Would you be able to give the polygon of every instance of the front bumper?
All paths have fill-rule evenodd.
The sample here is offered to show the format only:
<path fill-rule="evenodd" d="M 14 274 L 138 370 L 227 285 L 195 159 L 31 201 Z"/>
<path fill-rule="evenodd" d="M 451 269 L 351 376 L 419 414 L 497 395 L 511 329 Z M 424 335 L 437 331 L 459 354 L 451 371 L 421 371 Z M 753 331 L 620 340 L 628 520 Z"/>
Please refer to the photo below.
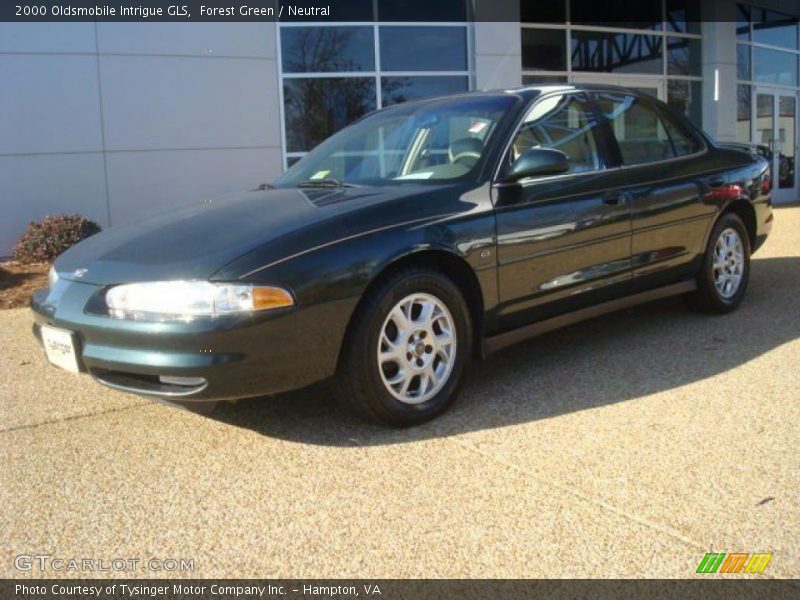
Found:
<path fill-rule="evenodd" d="M 61 279 L 52 289 L 37 292 L 31 302 L 34 318 L 34 334 L 40 337 L 41 326 L 45 324 L 75 332 L 80 368 L 102 384 L 135 393 L 185 400 L 224 400 L 272 394 L 303 387 L 331 376 L 335 371 L 340 346 L 355 300 L 340 300 L 312 306 L 302 306 L 254 314 L 164 322 L 127 321 L 86 312 L 86 306 L 101 286 Z M 176 384 L 174 378 L 180 378 L 191 385 Z M 165 384 L 160 377 L 169 378 Z"/>

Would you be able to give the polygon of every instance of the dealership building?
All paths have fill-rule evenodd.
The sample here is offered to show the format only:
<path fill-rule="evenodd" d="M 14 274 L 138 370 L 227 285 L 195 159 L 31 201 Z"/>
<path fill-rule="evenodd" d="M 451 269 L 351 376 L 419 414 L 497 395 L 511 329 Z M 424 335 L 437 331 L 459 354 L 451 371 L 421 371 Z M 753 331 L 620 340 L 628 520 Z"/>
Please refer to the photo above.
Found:
<path fill-rule="evenodd" d="M 617 84 L 643 90 L 673 105 L 718 140 L 756 143 L 772 156 L 776 202 L 791 202 L 800 198 L 795 160 L 798 150 L 798 103 L 800 99 L 800 0 L 764 0 L 752 5 L 726 0 L 636 0 L 636 21 L 609 21 L 609 15 L 629 15 L 630 0 L 589 3 L 564 0 L 330 0 L 333 21 L 142 23 L 86 22 L 0 23 L 0 256 L 8 256 L 28 221 L 50 214 L 79 212 L 106 226 L 125 223 L 159 209 L 234 192 L 270 181 L 328 136 L 371 110 L 412 99 L 467 90 L 578 82 Z"/>

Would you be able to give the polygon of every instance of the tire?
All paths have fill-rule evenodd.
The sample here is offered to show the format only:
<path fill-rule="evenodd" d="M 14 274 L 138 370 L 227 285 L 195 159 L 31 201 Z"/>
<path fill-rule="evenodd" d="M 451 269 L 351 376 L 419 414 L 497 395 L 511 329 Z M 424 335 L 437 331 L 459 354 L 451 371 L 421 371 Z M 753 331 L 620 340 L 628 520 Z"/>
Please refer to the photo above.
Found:
<path fill-rule="evenodd" d="M 473 333 L 469 310 L 461 291 L 450 279 L 435 271 L 422 268 L 407 268 L 389 275 L 364 297 L 352 319 L 341 350 L 334 388 L 337 396 L 366 420 L 401 427 L 422 423 L 442 413 L 454 400 L 462 383 L 465 367 L 471 357 Z"/>
<path fill-rule="evenodd" d="M 725 213 L 716 223 L 709 238 L 702 265 L 696 276 L 698 289 L 685 297 L 691 307 L 704 312 L 716 314 L 728 313 L 737 309 L 746 293 L 750 270 L 750 240 L 745 226 L 740 218 L 734 213 Z"/>

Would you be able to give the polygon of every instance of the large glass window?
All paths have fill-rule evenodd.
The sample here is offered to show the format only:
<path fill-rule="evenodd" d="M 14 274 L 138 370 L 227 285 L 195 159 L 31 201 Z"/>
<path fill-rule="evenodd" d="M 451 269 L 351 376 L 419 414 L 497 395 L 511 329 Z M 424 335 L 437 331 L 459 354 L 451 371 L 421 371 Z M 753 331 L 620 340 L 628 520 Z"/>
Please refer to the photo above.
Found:
<path fill-rule="evenodd" d="M 768 147 L 772 150 L 773 142 L 774 99 L 774 96 L 770 94 L 756 94 L 756 125 L 755 142 Z"/>
<path fill-rule="evenodd" d="M 577 71 L 653 74 L 663 74 L 662 49 L 663 37 L 659 36 L 614 32 L 606 32 L 576 30 L 572 31 L 572 70 Z"/>
<path fill-rule="evenodd" d="M 753 8 L 753 19 L 752 42 L 798 50 L 798 18 L 758 8 Z"/>
<path fill-rule="evenodd" d="M 466 91 L 468 87 L 468 78 L 464 76 L 398 76 L 394 77 L 385 77 L 381 78 L 382 105 L 387 106 L 413 100 L 442 95 L 452 94 Z"/>
<path fill-rule="evenodd" d="M 700 3 L 695 0 L 666 0 L 666 25 L 668 30 L 676 32 L 687 33 L 700 34 L 702 20 Z"/>
<path fill-rule="evenodd" d="M 794 97 L 786 96 L 778 96 L 778 137 L 776 141 L 779 162 L 778 185 L 783 189 L 795 187 L 795 162 L 796 134 L 796 101 Z"/>
<path fill-rule="evenodd" d="M 566 31 L 561 29 L 545 29 L 523 28 L 522 33 L 522 65 L 524 70 L 547 70 L 562 71 L 566 70 Z"/>
<path fill-rule="evenodd" d="M 608 2 L 580 2 L 576 1 L 544 2 L 520 0 L 522 19 L 521 36 L 523 83 L 604 82 L 643 90 L 670 104 L 701 127 L 702 121 L 702 70 L 701 3 L 696 0 L 648 0 L 633 2 L 629 0 L 612 0 Z M 608 21 L 609 13 L 624 16 L 628 21 Z M 569 14 L 569 22 L 560 16 L 563 11 Z M 745 28 L 750 32 L 749 16 Z M 543 16 L 537 19 L 541 7 Z"/>
<path fill-rule="evenodd" d="M 381 69 L 387 71 L 464 71 L 467 67 L 467 50 L 466 29 L 462 27 L 411 26 L 395 27 L 380 27 L 380 41 Z M 408 50 L 413 47 L 413 52 Z"/>
<path fill-rule="evenodd" d="M 750 41 L 750 34 L 751 12 L 750 6 L 747 5 L 737 4 L 737 23 L 736 27 L 737 39 L 739 41 Z"/>
<path fill-rule="evenodd" d="M 569 172 L 576 173 L 596 170 L 601 167 L 596 135 L 597 120 L 583 95 L 558 95 L 544 98 L 535 104 L 525 118 L 512 144 L 510 159 L 512 163 L 528 150 L 541 147 L 560 150 L 566 154 L 570 168 Z"/>
<path fill-rule="evenodd" d="M 737 44 L 737 78 L 740 80 L 750 80 L 752 75 L 751 62 L 751 45 Z"/>
<path fill-rule="evenodd" d="M 701 40 L 693 38 L 687 38 L 669 37 L 667 40 L 668 47 L 667 58 L 668 75 L 701 76 Z"/>
<path fill-rule="evenodd" d="M 333 23 L 327 25 L 279 24 L 281 85 L 283 106 L 285 164 L 289 165 L 334 133 L 374 109 L 417 99 L 466 91 L 470 86 L 468 24 L 450 22 L 457 18 L 463 20 L 466 13 L 464 0 L 446 0 L 431 8 L 439 17 L 428 19 L 448 22 L 422 26 L 377 22 L 342 25 Z M 422 5 L 418 0 L 381 2 L 377 3 L 378 12 L 384 19 Z M 348 10 L 357 10 L 358 2 L 348 5 Z"/>
<path fill-rule="evenodd" d="M 375 85 L 374 79 L 363 77 L 350 77 L 348 78 L 327 78 L 285 79 L 283 83 L 284 106 L 286 129 L 286 152 L 302 152 L 314 147 L 332 134 L 376 108 Z"/>
<path fill-rule="evenodd" d="M 282 32 L 282 70 L 286 73 L 374 71 L 375 65 L 373 27 L 296 27 L 284 28 Z"/>
<path fill-rule="evenodd" d="M 756 145 L 760 154 L 769 160 L 773 168 L 773 178 L 777 190 L 796 188 L 795 159 L 797 139 L 796 97 L 800 83 L 800 25 L 798 18 L 740 3 L 737 7 L 739 18 L 737 25 L 737 80 L 737 140 Z"/>
<path fill-rule="evenodd" d="M 784 92 L 790 99 L 800 86 L 800 25 L 798 18 L 746 4 L 737 4 L 737 81 L 737 140 L 758 144 L 765 155 L 771 155 L 775 143 L 768 122 L 776 118 L 770 100 L 771 94 L 755 93 L 755 124 L 752 117 L 754 88 L 759 93 L 759 84 L 787 88 Z"/>
<path fill-rule="evenodd" d="M 777 84 L 787 86 L 798 86 L 798 54 L 769 49 L 756 46 L 754 50 L 754 81 L 761 83 Z"/>
<path fill-rule="evenodd" d="M 655 162 L 675 157 L 673 146 L 660 118 L 654 107 L 637 97 L 621 94 L 600 94 L 598 98 L 598 103 L 602 111 L 611 123 L 621 154 L 623 163 L 627 165 L 635 165 Z"/>
<path fill-rule="evenodd" d="M 737 140 L 744 142 L 749 142 L 751 138 L 752 104 L 752 89 L 750 85 L 740 85 L 737 85 Z"/>
<path fill-rule="evenodd" d="M 702 127 L 702 83 L 699 81 L 689 80 L 669 79 L 668 86 L 667 100 L 668 104 L 684 115 L 698 127 Z"/>

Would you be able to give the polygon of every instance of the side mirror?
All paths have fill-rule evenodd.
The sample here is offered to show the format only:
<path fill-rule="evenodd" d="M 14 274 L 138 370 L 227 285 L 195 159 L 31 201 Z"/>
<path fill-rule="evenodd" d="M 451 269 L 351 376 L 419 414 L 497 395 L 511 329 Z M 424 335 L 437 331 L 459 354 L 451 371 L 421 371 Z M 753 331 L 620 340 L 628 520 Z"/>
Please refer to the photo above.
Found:
<path fill-rule="evenodd" d="M 536 148 L 525 152 L 512 164 L 508 173 L 505 179 L 506 182 L 514 182 L 528 177 L 559 174 L 568 171 L 569 167 L 567 155 L 559 150 L 547 148 Z"/>

